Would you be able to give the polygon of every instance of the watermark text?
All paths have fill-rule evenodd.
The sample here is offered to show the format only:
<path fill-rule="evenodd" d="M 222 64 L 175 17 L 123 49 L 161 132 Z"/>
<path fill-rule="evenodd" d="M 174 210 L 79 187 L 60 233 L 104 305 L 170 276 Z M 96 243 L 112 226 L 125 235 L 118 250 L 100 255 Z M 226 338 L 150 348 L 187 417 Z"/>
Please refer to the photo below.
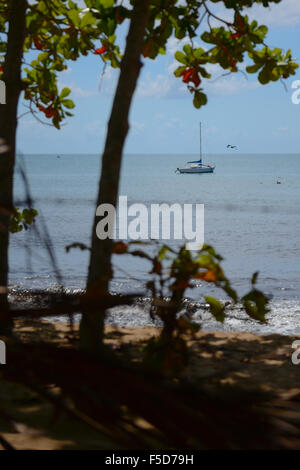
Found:
<path fill-rule="evenodd" d="M 96 227 L 96 233 L 98 238 L 102 240 L 106 239 L 139 240 L 181 240 L 187 242 L 187 249 L 192 250 L 199 250 L 202 246 L 204 242 L 204 204 L 183 204 L 175 203 L 170 205 L 166 203 L 145 205 L 141 203 L 128 204 L 127 196 L 120 196 L 117 211 L 112 204 L 103 204 L 99 205 L 96 211 L 96 215 L 101 218 Z"/>
<path fill-rule="evenodd" d="M 5 81 L 0 80 L 0 104 L 6 104 L 6 86 L 4 82 Z"/>
<path fill-rule="evenodd" d="M 294 88 L 295 90 L 292 95 L 292 103 L 296 105 L 300 104 L 300 80 L 294 80 L 291 86 L 293 90 Z"/>
<path fill-rule="evenodd" d="M 293 364 L 295 365 L 299 365 L 300 363 L 300 340 L 295 340 L 292 344 L 292 348 L 295 349 L 294 354 L 293 352 L 292 357 L 291 359 Z"/>
<path fill-rule="evenodd" d="M 5 345 L 4 341 L 0 340 L 0 365 L 5 365 L 6 363 L 6 343 Z"/>

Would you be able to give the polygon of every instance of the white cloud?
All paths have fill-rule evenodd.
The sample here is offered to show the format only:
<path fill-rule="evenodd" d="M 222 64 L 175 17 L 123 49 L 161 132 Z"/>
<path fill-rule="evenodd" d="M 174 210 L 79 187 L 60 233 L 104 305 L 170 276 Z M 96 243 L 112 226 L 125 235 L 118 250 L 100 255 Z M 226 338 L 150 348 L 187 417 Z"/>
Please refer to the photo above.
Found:
<path fill-rule="evenodd" d="M 107 123 L 103 121 L 99 120 L 95 120 L 85 124 L 84 128 L 87 134 L 91 137 L 95 137 L 99 136 L 103 138 L 104 137 L 106 136 L 107 128 Z M 130 122 L 130 133 L 133 135 L 140 135 L 145 129 L 145 124 L 141 122 L 135 121 L 134 120 Z"/>
<path fill-rule="evenodd" d="M 145 129 L 145 124 L 140 122 L 135 121 L 131 121 L 130 124 L 130 130 L 132 134 L 136 136 L 142 134 Z"/>
<path fill-rule="evenodd" d="M 73 82 L 69 83 L 61 82 L 59 82 L 59 90 L 66 87 L 71 89 L 72 97 L 77 98 L 85 98 L 96 95 L 97 93 L 97 91 L 96 90 L 92 90 L 84 89 L 78 86 Z"/>
<path fill-rule="evenodd" d="M 260 24 L 264 23 L 271 26 L 293 26 L 300 25 L 300 4 L 299 0 L 283 0 L 278 4 L 273 5 L 267 9 L 261 6 L 255 6 L 249 10 L 249 16 L 252 18 L 256 18 Z"/>
<path fill-rule="evenodd" d="M 176 118 L 172 118 L 167 121 L 165 121 L 165 126 L 168 128 L 174 129 L 181 130 L 184 128 L 184 124 L 183 123 L 180 119 Z"/>
<path fill-rule="evenodd" d="M 85 98 L 93 96 L 94 96 L 98 93 L 96 91 L 84 89 L 77 86 L 73 84 L 71 84 L 70 87 L 72 91 L 73 96 L 77 98 Z"/>
<path fill-rule="evenodd" d="M 154 118 L 155 119 L 160 120 L 164 120 L 165 118 L 166 117 L 164 113 L 159 113 L 155 115 Z"/>
<path fill-rule="evenodd" d="M 99 136 L 104 136 L 106 131 L 106 124 L 99 120 L 95 120 L 85 124 L 85 129 L 89 135 L 94 136 L 98 135 Z"/>
<path fill-rule="evenodd" d="M 170 94 L 172 87 L 172 83 L 170 77 L 170 75 L 166 75 L 158 74 L 155 78 L 151 77 L 148 72 L 145 77 L 139 82 L 137 90 L 137 95 L 141 97 L 150 97 L 161 98 L 166 97 Z"/>
<path fill-rule="evenodd" d="M 288 126 L 284 126 L 277 129 L 278 132 L 282 132 L 284 133 L 289 131 L 289 127 Z"/>
<path fill-rule="evenodd" d="M 95 86 L 94 90 L 89 89 L 78 86 L 73 78 L 73 77 L 62 76 L 60 80 L 58 85 L 60 90 L 65 87 L 70 88 L 72 92 L 72 96 L 75 98 L 87 98 L 98 95 L 102 92 L 104 92 L 108 94 L 112 94 L 114 92 L 116 84 L 119 71 L 111 67 L 107 66 L 104 73 L 99 75 L 95 80 Z M 69 69 L 61 73 L 67 75 L 71 73 L 73 69 Z"/>
<path fill-rule="evenodd" d="M 239 77 L 232 75 L 231 76 L 222 78 L 218 80 L 207 82 L 205 87 L 208 94 L 210 93 L 215 95 L 224 96 L 233 95 L 239 93 L 240 91 L 251 90 L 258 88 L 261 85 L 257 82 L 249 82 L 245 77 Z"/>
<path fill-rule="evenodd" d="M 272 131 L 272 135 L 281 139 L 282 139 L 293 136 L 294 137 L 298 136 L 298 132 L 295 132 L 295 130 L 286 125 L 284 125 L 282 126 L 277 128 Z"/>
<path fill-rule="evenodd" d="M 188 37 L 181 39 L 180 40 L 174 37 L 172 37 L 168 39 L 166 49 L 167 47 L 167 53 L 169 53 L 172 55 L 174 55 L 177 50 L 181 50 L 185 44 L 190 44 L 191 42 L 190 38 Z M 199 44 L 196 42 L 198 41 L 193 41 L 194 45 L 194 47 L 199 47 Z"/>
<path fill-rule="evenodd" d="M 99 88 L 100 92 L 104 92 L 108 94 L 110 94 L 114 93 L 116 88 L 119 75 L 120 72 L 119 69 L 112 68 L 111 66 L 107 66 L 103 75 L 101 74 L 99 81 Z"/>
<path fill-rule="evenodd" d="M 281 0 L 279 4 L 274 4 L 269 7 L 264 7 L 261 5 L 255 5 L 249 9 L 245 9 L 244 13 L 248 15 L 251 20 L 256 19 L 259 24 L 265 24 L 268 26 L 276 26 L 274 27 L 283 26 L 293 26 L 300 25 L 300 4 L 299 0 Z M 233 14 L 231 9 L 219 8 L 219 7 L 214 10 L 212 9 L 219 17 L 227 21 L 233 21 Z M 212 18 L 211 23 L 213 27 L 221 24 Z"/>
<path fill-rule="evenodd" d="M 67 75 L 71 74 L 72 73 L 72 69 L 73 68 L 69 67 L 68 68 L 60 72 L 60 76 Z"/>
<path fill-rule="evenodd" d="M 147 98 L 151 97 L 156 99 L 169 98 L 181 99 L 190 96 L 186 84 L 182 83 L 181 78 L 176 78 L 173 73 L 178 64 L 175 60 L 168 67 L 165 75 L 159 74 L 154 77 L 147 73 L 145 78 L 139 84 L 137 92 L 138 97 L 143 98 Z M 207 65 L 207 71 L 212 74 L 212 79 L 208 80 L 204 79 L 202 85 L 205 93 L 213 95 L 224 96 L 237 94 L 242 91 L 257 89 L 261 85 L 256 81 L 250 81 L 243 75 L 233 74 L 229 74 L 217 65 Z"/>
<path fill-rule="evenodd" d="M 31 131 L 34 130 L 39 124 L 39 132 L 42 127 L 42 125 L 34 118 L 33 117 L 29 118 L 27 116 L 27 120 L 26 118 L 22 119 L 24 118 L 19 119 L 18 124 L 18 131 L 23 132 Z"/>

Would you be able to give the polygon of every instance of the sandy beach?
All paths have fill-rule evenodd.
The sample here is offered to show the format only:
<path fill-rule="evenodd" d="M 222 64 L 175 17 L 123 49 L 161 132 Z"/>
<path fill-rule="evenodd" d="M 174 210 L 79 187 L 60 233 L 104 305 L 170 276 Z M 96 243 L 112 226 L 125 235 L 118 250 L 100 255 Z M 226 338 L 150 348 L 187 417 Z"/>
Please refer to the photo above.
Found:
<path fill-rule="evenodd" d="M 190 382 L 204 383 L 208 388 L 222 387 L 227 390 L 237 388 L 247 391 L 261 391 L 270 392 L 288 405 L 300 402 L 300 385 L 299 376 L 300 366 L 293 365 L 291 358 L 293 352 L 292 343 L 300 336 L 260 335 L 249 333 L 200 332 L 188 341 L 190 353 L 189 363 L 183 374 Z M 49 403 L 45 402 L 33 392 L 19 385 L 2 381 L 0 393 L 0 401 L 6 404 L 6 411 L 13 414 L 15 421 L 11 428 L 2 422 L 0 414 L 0 429 L 3 436 L 17 449 L 110 449 L 110 442 L 99 437 L 97 433 L 82 424 L 71 422 L 69 418 L 62 416 L 52 424 L 53 417 Z M 153 327 L 126 328 L 107 326 L 105 333 L 105 342 L 118 354 L 129 357 L 132 361 L 141 361 L 141 349 L 147 340 L 160 334 L 160 329 Z M 71 335 L 68 324 L 60 322 L 18 320 L 16 328 L 16 332 L 23 341 L 48 341 L 63 345 L 75 344 L 78 332 L 78 325 L 74 324 L 74 331 Z M 30 426 L 18 425 L 18 417 L 22 421 L 25 416 Z"/>

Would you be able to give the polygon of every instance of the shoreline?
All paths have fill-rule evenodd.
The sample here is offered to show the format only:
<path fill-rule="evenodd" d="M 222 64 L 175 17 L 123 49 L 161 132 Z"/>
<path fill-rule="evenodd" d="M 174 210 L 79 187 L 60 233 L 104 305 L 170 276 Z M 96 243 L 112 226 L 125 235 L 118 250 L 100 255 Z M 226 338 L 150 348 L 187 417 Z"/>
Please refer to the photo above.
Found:
<path fill-rule="evenodd" d="M 227 333 L 234 332 L 246 332 L 262 335 L 278 334 L 287 336 L 300 334 L 300 299 L 270 299 L 270 305 L 271 310 L 267 316 L 267 322 L 263 323 L 253 320 L 243 311 L 239 305 L 229 304 L 227 308 L 227 315 L 224 323 L 217 322 L 210 313 L 208 306 L 205 302 L 187 298 L 183 302 L 181 313 L 188 312 L 191 316 L 192 320 L 201 325 L 203 331 L 222 331 Z M 151 320 L 149 313 L 149 308 L 151 299 L 145 296 L 136 298 L 132 305 L 117 306 L 107 310 L 106 324 L 111 326 L 124 327 L 160 327 L 162 325 L 159 319 Z M 51 297 L 59 295 L 59 289 L 55 289 L 43 292 L 36 293 L 33 291 L 10 289 L 10 302 L 13 308 L 41 308 L 46 307 Z M 73 291 L 65 290 L 68 295 L 79 295 L 85 291 L 77 289 Z M 52 317 L 52 321 L 67 322 L 67 317 L 63 316 Z M 80 313 L 75 313 L 73 318 L 76 323 L 80 321 Z M 229 299 L 219 299 L 225 303 Z"/>

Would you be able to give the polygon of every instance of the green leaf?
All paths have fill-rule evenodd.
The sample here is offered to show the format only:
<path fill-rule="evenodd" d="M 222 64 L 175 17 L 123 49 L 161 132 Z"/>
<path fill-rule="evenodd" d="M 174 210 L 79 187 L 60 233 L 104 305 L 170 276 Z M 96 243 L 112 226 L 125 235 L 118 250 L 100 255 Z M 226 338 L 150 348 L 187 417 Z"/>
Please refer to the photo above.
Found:
<path fill-rule="evenodd" d="M 198 48 L 194 50 L 193 53 L 194 57 L 198 58 L 196 59 L 201 59 L 205 53 L 204 49 L 200 48 Z"/>
<path fill-rule="evenodd" d="M 175 57 L 177 61 L 186 65 L 188 64 L 187 58 L 185 54 L 183 52 L 179 51 L 178 50 L 175 54 Z"/>
<path fill-rule="evenodd" d="M 110 8 L 114 6 L 114 0 L 100 0 L 99 4 L 100 3 L 104 8 Z"/>
<path fill-rule="evenodd" d="M 262 25 L 255 30 L 255 34 L 262 40 L 266 35 L 268 31 L 268 30 L 267 26 L 263 25 Z"/>
<path fill-rule="evenodd" d="M 260 72 L 258 76 L 258 79 L 261 84 L 265 84 L 269 83 L 269 82 L 271 78 L 270 70 L 268 66 L 264 66 L 264 67 Z"/>
<path fill-rule="evenodd" d="M 173 250 L 169 247 L 167 245 L 163 245 L 159 250 L 158 255 L 158 259 L 161 261 L 165 259 L 166 259 L 168 253 L 174 253 L 174 250 Z"/>
<path fill-rule="evenodd" d="M 183 47 L 183 50 L 188 58 L 190 58 L 192 54 L 192 49 L 191 45 L 187 44 L 186 43 Z"/>
<path fill-rule="evenodd" d="M 261 292 L 257 289 L 253 289 L 241 299 L 243 303 L 245 310 L 251 318 L 262 322 L 266 322 L 265 315 L 269 312 L 268 305 L 269 299 Z"/>
<path fill-rule="evenodd" d="M 207 296 L 206 298 L 205 296 L 205 301 L 209 304 L 210 310 L 210 311 L 217 321 L 222 322 L 224 322 L 225 318 L 224 307 L 221 302 L 217 299 L 213 297 L 209 296 Z"/>
<path fill-rule="evenodd" d="M 92 25 L 95 24 L 96 20 L 96 19 L 91 12 L 87 12 L 83 17 L 80 22 L 80 27 L 82 27 L 82 28 L 88 25 Z"/>
<path fill-rule="evenodd" d="M 63 88 L 60 94 L 60 98 L 61 100 L 68 96 L 71 92 L 71 89 L 67 88 Z"/>
<path fill-rule="evenodd" d="M 11 217 L 10 223 L 9 230 L 12 233 L 17 233 L 22 231 L 23 229 L 28 230 L 29 226 L 30 225 L 35 222 L 35 218 L 38 214 L 38 211 L 34 209 L 29 209 L 25 208 L 22 212 L 17 208 L 15 208 Z"/>
<path fill-rule="evenodd" d="M 235 302 L 239 301 L 238 300 L 238 296 L 236 292 L 230 285 L 228 281 L 227 280 L 227 284 L 226 282 L 224 287 L 223 285 L 222 288 L 227 295 Z"/>
<path fill-rule="evenodd" d="M 207 104 L 207 97 L 204 93 L 197 91 L 196 91 L 194 95 L 193 103 L 195 107 L 199 109 L 202 106 Z"/>
<path fill-rule="evenodd" d="M 252 277 L 251 282 L 252 285 L 254 286 L 256 284 L 259 272 L 255 272 Z"/>
<path fill-rule="evenodd" d="M 261 68 L 261 64 L 257 64 L 249 66 L 246 67 L 246 71 L 249 73 L 255 73 Z"/>
<path fill-rule="evenodd" d="M 186 68 L 185 66 L 180 66 L 174 71 L 174 75 L 177 77 L 180 77 L 182 75 Z"/>
<path fill-rule="evenodd" d="M 68 11 L 68 16 L 75 26 L 78 27 L 80 23 L 80 20 L 79 11 L 75 9 Z"/>
<path fill-rule="evenodd" d="M 73 109 L 75 106 L 74 102 L 72 100 L 68 99 L 64 99 L 63 101 L 62 99 L 62 105 L 69 109 Z"/>

